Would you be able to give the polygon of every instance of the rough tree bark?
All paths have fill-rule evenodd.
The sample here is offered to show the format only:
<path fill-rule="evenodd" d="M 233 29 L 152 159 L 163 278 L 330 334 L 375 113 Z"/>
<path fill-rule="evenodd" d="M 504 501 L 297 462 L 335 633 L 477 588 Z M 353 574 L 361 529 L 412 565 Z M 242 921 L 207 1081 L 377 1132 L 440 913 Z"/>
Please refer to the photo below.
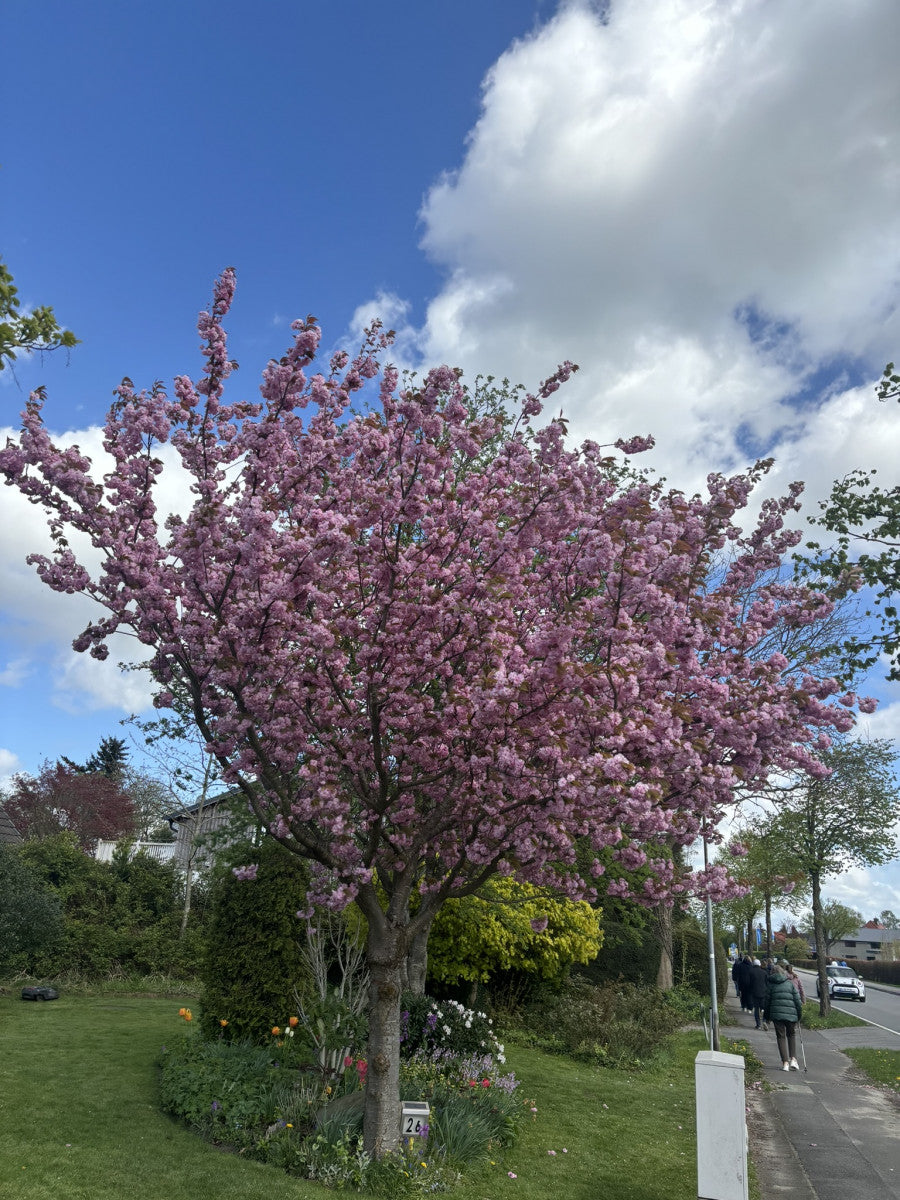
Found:
<path fill-rule="evenodd" d="M 667 991 L 674 987 L 673 945 L 673 917 L 672 906 L 664 903 L 657 906 L 656 910 L 657 926 L 660 949 L 660 962 L 657 975 L 656 985 L 660 990 Z"/>

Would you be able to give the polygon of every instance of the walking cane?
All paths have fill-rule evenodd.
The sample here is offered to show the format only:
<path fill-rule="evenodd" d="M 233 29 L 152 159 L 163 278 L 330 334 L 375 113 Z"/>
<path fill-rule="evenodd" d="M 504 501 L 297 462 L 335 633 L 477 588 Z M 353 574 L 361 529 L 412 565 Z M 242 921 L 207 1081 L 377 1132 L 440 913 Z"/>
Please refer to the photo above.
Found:
<path fill-rule="evenodd" d="M 800 1042 L 801 1054 L 803 1065 L 804 1073 L 808 1073 L 804 1042 L 802 1036 L 802 1024 L 798 1020 L 798 1033 Z"/>

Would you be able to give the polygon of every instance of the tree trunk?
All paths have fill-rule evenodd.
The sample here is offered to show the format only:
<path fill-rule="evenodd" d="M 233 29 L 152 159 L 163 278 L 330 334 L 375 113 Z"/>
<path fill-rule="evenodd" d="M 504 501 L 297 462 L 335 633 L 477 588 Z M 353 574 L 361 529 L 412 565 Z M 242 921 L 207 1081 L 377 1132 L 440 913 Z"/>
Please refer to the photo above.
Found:
<path fill-rule="evenodd" d="M 179 939 L 183 939 L 186 933 L 191 907 L 191 896 L 192 890 L 193 868 L 190 857 L 187 866 L 186 874 L 184 898 L 179 934 Z"/>
<path fill-rule="evenodd" d="M 820 877 L 817 872 L 810 872 L 814 934 L 817 957 L 817 971 L 819 986 L 819 996 L 820 1016 L 825 1017 L 830 1011 L 830 1000 L 827 983 L 824 918 L 822 908 Z"/>
<path fill-rule="evenodd" d="M 416 996 L 424 996 L 427 971 L 427 953 L 428 939 L 432 922 L 430 922 L 413 935 L 410 941 L 405 967 L 405 986 Z"/>
<path fill-rule="evenodd" d="M 671 990 L 674 986 L 673 949 L 673 915 L 671 905 L 659 904 L 656 910 L 658 935 L 660 946 L 660 960 L 656 983 L 657 987 L 663 991 Z"/>
<path fill-rule="evenodd" d="M 399 1138 L 401 1113 L 399 1095 L 400 1000 L 406 956 L 406 929 L 397 927 L 384 917 L 378 929 L 370 919 L 367 947 L 367 964 L 370 975 L 368 1014 L 369 1028 L 367 1056 L 368 1068 L 366 1085 L 363 1134 L 365 1150 L 379 1159 L 397 1149 Z"/>

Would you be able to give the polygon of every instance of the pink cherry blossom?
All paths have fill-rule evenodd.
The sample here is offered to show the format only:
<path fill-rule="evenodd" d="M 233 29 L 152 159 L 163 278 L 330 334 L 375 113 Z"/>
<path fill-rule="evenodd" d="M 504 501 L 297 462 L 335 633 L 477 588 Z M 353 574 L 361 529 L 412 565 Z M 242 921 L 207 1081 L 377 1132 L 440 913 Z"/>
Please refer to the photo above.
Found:
<path fill-rule="evenodd" d="M 320 331 L 312 318 L 294 323 L 291 347 L 265 367 L 257 399 L 226 401 L 233 370 L 223 324 L 235 291 L 233 270 L 216 283 L 212 307 L 199 317 L 204 373 L 139 392 L 123 381 L 104 425 L 104 446 L 114 465 L 101 479 L 77 448 L 57 448 L 44 427 L 41 395 L 29 398 L 18 440 L 0 452 L 0 474 L 45 510 L 58 550 L 28 557 L 48 587 L 91 597 L 104 612 L 75 639 L 75 649 L 104 659 L 117 632 L 131 633 L 146 647 L 160 708 L 186 704 L 224 775 L 270 834 L 315 865 L 308 901 L 340 908 L 355 899 L 366 917 L 373 1001 L 368 1059 L 374 1073 L 385 1063 L 390 1087 L 372 1087 L 365 1144 L 380 1154 L 396 1141 L 397 1004 L 403 956 L 426 932 L 444 899 L 470 894 L 495 872 L 578 896 L 586 891 L 575 867 L 576 838 L 642 872 L 640 899 L 651 905 L 678 895 L 726 895 L 731 882 L 719 867 L 690 876 L 647 849 L 663 840 L 688 845 L 703 829 L 711 837 L 734 792 L 776 771 L 823 770 L 817 758 L 831 731 L 850 729 L 855 697 L 811 673 L 798 680 L 783 655 L 757 650 L 776 631 L 816 624 L 831 611 L 826 598 L 801 586 L 769 581 L 799 537 L 786 523 L 798 506 L 799 486 L 762 504 L 758 523 L 743 533 L 739 519 L 768 464 L 734 477 L 710 474 L 704 496 L 687 497 L 653 481 L 626 479 L 594 443 L 572 449 L 561 418 L 529 426 L 574 367 L 565 362 L 504 426 L 479 415 L 456 370 L 443 366 L 403 386 L 395 368 L 378 366 L 391 341 L 376 322 L 355 358 L 339 354 L 316 370 Z M 194 489 L 190 508 L 167 517 L 160 500 L 165 471 L 157 446 L 172 446 Z M 103 554 L 92 575 L 63 539 L 74 529 Z M 634 453 L 651 439 L 631 439 L 620 447 Z"/>

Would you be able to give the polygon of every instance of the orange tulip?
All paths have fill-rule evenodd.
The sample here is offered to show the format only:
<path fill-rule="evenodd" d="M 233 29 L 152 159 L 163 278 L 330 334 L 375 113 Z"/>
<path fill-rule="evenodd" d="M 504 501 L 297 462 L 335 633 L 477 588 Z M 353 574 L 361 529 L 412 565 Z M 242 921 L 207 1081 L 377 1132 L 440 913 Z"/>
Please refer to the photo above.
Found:
<path fill-rule="evenodd" d="M 291 1028 L 295 1028 L 299 1023 L 299 1018 L 295 1016 L 291 1016 L 288 1023 Z"/>
<path fill-rule="evenodd" d="M 228 1023 L 229 1022 L 225 1019 L 221 1019 L 220 1018 L 219 1023 L 222 1028 L 227 1027 Z"/>
<path fill-rule="evenodd" d="M 273 1036 L 278 1037 L 281 1032 L 280 1027 L 274 1026 L 271 1031 Z"/>

